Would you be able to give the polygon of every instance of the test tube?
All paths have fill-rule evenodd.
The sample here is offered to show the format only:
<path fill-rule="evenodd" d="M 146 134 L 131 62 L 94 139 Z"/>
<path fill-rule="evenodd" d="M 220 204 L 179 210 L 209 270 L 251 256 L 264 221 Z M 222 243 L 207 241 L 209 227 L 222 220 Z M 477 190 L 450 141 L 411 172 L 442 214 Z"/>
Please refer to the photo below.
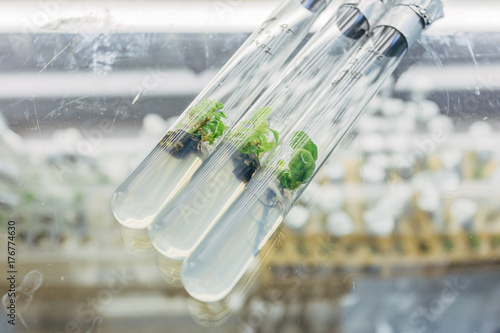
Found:
<path fill-rule="evenodd" d="M 227 131 L 242 115 L 267 84 L 267 80 L 277 68 L 281 66 L 306 35 L 314 21 L 331 0 L 285 0 L 246 41 L 231 58 L 210 83 L 189 106 L 160 141 L 139 165 L 114 192 L 111 204 L 115 218 L 126 227 L 139 229 L 147 227 L 157 213 L 189 180 L 202 163 L 216 147 Z"/>
<path fill-rule="evenodd" d="M 247 113 L 229 133 L 224 144 L 211 156 L 197 172 L 189 184 L 176 199 L 162 209 L 149 228 L 150 237 L 157 250 L 164 255 L 179 260 L 187 256 L 210 228 L 231 204 L 243 191 L 246 185 L 260 165 L 260 155 L 265 154 L 264 144 L 270 150 L 278 139 L 280 133 L 286 133 L 311 102 L 318 91 L 325 89 L 324 82 L 336 72 L 361 43 L 371 23 L 379 19 L 387 8 L 385 1 L 375 0 L 365 0 L 357 2 L 346 1 L 327 25 L 312 38 L 280 77 L 253 106 L 257 111 Z M 275 135 L 274 141 L 263 143 L 267 139 L 257 137 L 252 129 L 265 128 L 272 127 Z M 262 140 L 257 148 L 256 140 Z M 273 136 L 270 129 L 267 134 Z"/>
<path fill-rule="evenodd" d="M 332 82 L 330 90 L 324 93 L 321 98 L 306 111 L 303 119 L 296 124 L 295 131 L 283 139 L 266 161 L 266 167 L 261 168 L 247 185 L 244 191 L 184 261 L 181 272 L 181 279 L 185 288 L 192 297 L 206 301 L 214 301 L 227 295 L 274 232 L 311 179 L 359 116 L 365 106 L 377 91 L 386 77 L 393 71 L 403 56 L 425 28 L 442 15 L 442 5 L 440 0 L 412 0 L 397 2 L 374 29 L 370 38 Z"/>

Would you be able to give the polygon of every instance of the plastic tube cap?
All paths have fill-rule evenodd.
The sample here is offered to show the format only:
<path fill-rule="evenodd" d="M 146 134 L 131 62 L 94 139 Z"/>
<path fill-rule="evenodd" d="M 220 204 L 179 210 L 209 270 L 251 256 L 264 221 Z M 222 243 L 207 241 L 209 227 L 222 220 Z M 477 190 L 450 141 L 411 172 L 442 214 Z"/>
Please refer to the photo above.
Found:
<path fill-rule="evenodd" d="M 424 23 L 424 28 L 430 25 L 435 21 L 444 16 L 443 7 L 441 0 L 400 0 L 397 4 L 409 6 L 415 13 L 421 17 Z"/>
<path fill-rule="evenodd" d="M 381 20 L 377 26 L 389 26 L 394 28 L 400 32 L 405 38 L 409 48 L 415 42 L 425 28 L 443 16 L 443 6 L 441 0 L 397 0 L 395 4 Z"/>
<path fill-rule="evenodd" d="M 370 25 L 380 17 L 380 13 L 392 0 L 344 0 L 340 6 L 349 6 L 354 7 L 358 9 L 360 13 L 362 13 Z"/>
<path fill-rule="evenodd" d="M 322 10 L 333 0 L 301 0 L 301 4 L 307 9 L 314 13 L 320 10 Z"/>

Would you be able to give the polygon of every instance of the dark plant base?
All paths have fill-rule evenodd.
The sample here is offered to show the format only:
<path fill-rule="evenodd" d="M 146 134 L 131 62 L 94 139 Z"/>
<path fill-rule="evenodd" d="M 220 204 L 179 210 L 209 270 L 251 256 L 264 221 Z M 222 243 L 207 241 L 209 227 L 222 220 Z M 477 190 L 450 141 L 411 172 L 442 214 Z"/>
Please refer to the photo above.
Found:
<path fill-rule="evenodd" d="M 188 154 L 191 153 L 203 154 L 203 145 L 200 139 L 199 139 L 185 131 L 180 129 L 173 131 L 169 131 L 163 138 L 158 145 L 161 148 L 169 152 L 173 157 L 178 158 L 182 158 Z"/>
<path fill-rule="evenodd" d="M 237 178 L 246 183 L 250 181 L 250 180 L 258 169 L 259 169 L 260 165 L 259 159 L 256 154 L 242 154 L 239 150 L 235 149 L 234 155 L 232 156 L 232 160 L 234 165 L 234 169 L 233 173 L 235 174 Z"/>

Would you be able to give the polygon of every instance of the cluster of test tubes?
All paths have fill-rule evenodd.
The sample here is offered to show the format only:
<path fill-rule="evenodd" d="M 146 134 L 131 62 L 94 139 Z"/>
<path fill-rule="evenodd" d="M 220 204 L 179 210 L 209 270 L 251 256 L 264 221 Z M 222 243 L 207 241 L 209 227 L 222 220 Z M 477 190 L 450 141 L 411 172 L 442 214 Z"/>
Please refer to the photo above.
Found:
<path fill-rule="evenodd" d="M 307 33 L 314 20 L 328 6 L 328 1 L 304 1 L 290 0 L 284 2 L 244 44 L 210 84 L 193 102 L 147 157 L 115 191 L 112 201 L 113 212 L 120 223 L 127 227 L 139 229 L 148 228 L 149 236 L 156 249 L 166 257 L 183 262 L 181 276 L 184 287 L 194 298 L 208 302 L 220 300 L 228 294 L 279 226 L 293 205 L 359 117 L 364 109 L 424 29 L 443 15 L 440 0 L 402 0 L 394 1 L 372 0 L 344 1 L 327 24 L 311 38 L 275 81 L 268 82 L 270 69 L 279 67 Z"/>

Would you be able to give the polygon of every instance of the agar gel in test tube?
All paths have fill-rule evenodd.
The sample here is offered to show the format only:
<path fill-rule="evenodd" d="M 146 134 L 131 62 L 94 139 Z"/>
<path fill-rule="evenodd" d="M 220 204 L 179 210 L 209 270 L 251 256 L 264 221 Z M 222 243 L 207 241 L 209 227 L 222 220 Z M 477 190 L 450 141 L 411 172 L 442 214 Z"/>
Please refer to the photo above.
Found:
<path fill-rule="evenodd" d="M 267 149 L 272 149 L 280 135 L 285 135 L 315 99 L 315 95 L 328 88 L 327 82 L 360 46 L 370 25 L 376 22 L 386 11 L 388 7 L 382 0 L 363 0 L 356 3 L 347 1 L 339 7 L 337 13 L 325 27 L 318 32 L 301 51 L 280 77 L 253 106 L 257 111 L 247 113 L 230 132 L 223 143 L 195 174 L 190 182 L 177 198 L 163 208 L 149 227 L 149 234 L 155 248 L 165 256 L 173 259 L 180 260 L 186 257 L 231 204 L 244 190 L 246 185 L 260 166 L 261 155 L 266 151 L 257 145 L 267 145 Z M 274 132 L 268 131 L 268 136 L 274 137 L 273 142 L 254 142 L 267 139 L 256 136 L 256 131 L 272 127 Z"/>
<path fill-rule="evenodd" d="M 281 66 L 304 38 L 315 20 L 331 0 L 308 1 L 304 0 L 285 0 L 246 41 L 231 58 L 211 82 L 196 98 L 148 155 L 114 192 L 111 205 L 115 218 L 124 226 L 137 229 L 146 228 L 161 208 L 181 190 L 204 161 L 216 147 L 229 129 L 244 113 L 266 85 L 269 77 Z"/>
<path fill-rule="evenodd" d="M 306 186 L 359 116 L 366 105 L 378 90 L 383 82 L 394 70 L 409 48 L 419 36 L 423 29 L 442 16 L 442 3 L 438 0 L 398 1 L 373 30 L 372 35 L 331 83 L 330 88 L 308 109 L 292 131 L 280 143 L 267 159 L 264 167 L 259 169 L 244 191 L 184 261 L 181 272 L 181 280 L 188 293 L 195 298 L 207 302 L 219 300 L 228 294 L 275 231 Z"/>

